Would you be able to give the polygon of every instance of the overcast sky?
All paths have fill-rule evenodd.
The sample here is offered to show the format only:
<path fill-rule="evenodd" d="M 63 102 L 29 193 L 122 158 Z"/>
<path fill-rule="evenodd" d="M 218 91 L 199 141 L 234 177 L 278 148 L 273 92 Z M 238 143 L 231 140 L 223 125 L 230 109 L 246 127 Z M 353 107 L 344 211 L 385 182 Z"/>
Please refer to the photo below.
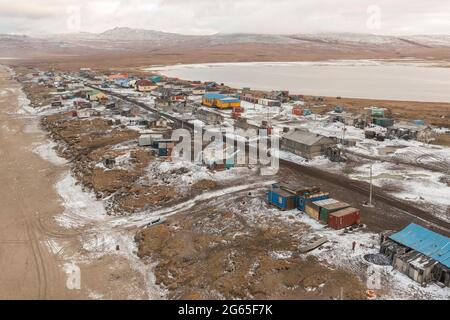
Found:
<path fill-rule="evenodd" d="M 79 31 L 100 32 L 116 27 L 126 27 L 150 29 L 188 34 L 204 34 L 241 32 L 252 33 L 284 33 L 349 32 L 387 34 L 450 34 L 450 0 L 381 0 L 377 1 L 365 0 L 147 0 L 37 0 L 0 0 L 0 33 L 21 33 L 30 34 L 75 32 Z"/>

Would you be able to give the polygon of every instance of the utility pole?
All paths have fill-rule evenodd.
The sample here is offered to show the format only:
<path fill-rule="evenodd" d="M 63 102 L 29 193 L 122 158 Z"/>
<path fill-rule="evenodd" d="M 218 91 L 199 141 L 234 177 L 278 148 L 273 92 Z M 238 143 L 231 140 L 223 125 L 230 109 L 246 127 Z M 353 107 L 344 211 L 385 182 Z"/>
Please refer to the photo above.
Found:
<path fill-rule="evenodd" d="M 372 175 L 372 163 L 370 166 L 370 192 L 369 201 L 369 205 L 370 207 L 374 206 L 372 204 L 372 194 L 373 190 Z"/>
<path fill-rule="evenodd" d="M 372 202 L 373 194 L 373 181 L 372 183 L 373 178 L 372 176 L 373 166 L 374 165 L 370 164 L 370 177 L 369 184 L 370 182 L 369 189 L 369 203 L 364 205 L 366 207 L 373 208 L 374 206 Z"/>

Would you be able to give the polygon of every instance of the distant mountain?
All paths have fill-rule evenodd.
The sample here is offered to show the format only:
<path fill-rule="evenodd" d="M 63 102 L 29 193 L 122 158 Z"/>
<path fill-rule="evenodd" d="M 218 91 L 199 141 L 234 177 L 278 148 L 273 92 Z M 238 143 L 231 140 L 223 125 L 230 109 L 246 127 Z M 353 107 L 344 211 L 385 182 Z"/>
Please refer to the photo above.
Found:
<path fill-rule="evenodd" d="M 117 41 L 119 42 L 126 41 L 153 42 L 158 45 L 172 45 L 178 42 L 183 43 L 194 41 L 193 44 L 214 45 L 250 43 L 279 44 L 317 44 L 327 45 L 338 44 L 379 45 L 381 44 L 403 46 L 450 46 L 450 35 L 442 35 L 392 36 L 354 33 L 333 33 L 277 35 L 278 34 L 259 34 L 239 33 L 207 35 L 201 36 L 187 35 L 142 29 L 136 29 L 124 27 L 118 27 L 98 34 L 90 33 L 66 34 L 47 37 L 48 39 L 70 41 L 77 41 L 108 40 L 113 42 Z"/>
<path fill-rule="evenodd" d="M 179 55 L 194 50 L 202 50 L 206 52 L 214 51 L 215 57 L 226 56 L 234 57 L 239 60 L 251 61 L 256 55 L 261 59 L 270 59 L 274 57 L 286 56 L 289 61 L 300 55 L 314 58 L 316 53 L 325 58 L 344 57 L 352 58 L 365 57 L 369 58 L 380 57 L 437 57 L 450 58 L 447 53 L 450 46 L 450 35 L 441 35 L 393 36 L 351 33 L 292 34 L 288 35 L 239 33 L 206 35 L 187 35 L 150 30 L 119 27 L 100 33 L 89 33 L 85 32 L 66 34 L 50 35 L 38 37 L 11 35 L 0 35 L 0 56 L 33 57 L 43 55 L 62 55 L 89 56 L 93 54 L 130 53 L 136 54 L 147 53 L 164 50 Z"/>
<path fill-rule="evenodd" d="M 85 32 L 79 33 L 51 35 L 41 38 L 42 39 L 56 41 L 76 42 L 109 41 L 112 43 L 117 42 L 142 42 L 147 42 L 148 46 L 157 46 L 187 44 L 196 45 L 216 45 L 249 43 L 274 44 L 335 45 L 381 45 L 379 44 L 402 46 L 450 46 L 450 35 L 434 35 L 430 36 L 426 35 L 410 36 L 392 36 L 352 33 L 331 33 L 309 34 L 292 34 L 288 35 L 266 34 L 235 33 L 227 34 L 220 33 L 212 35 L 187 35 L 151 30 L 122 27 L 118 27 L 98 34 Z"/>
<path fill-rule="evenodd" d="M 192 38 L 194 36 L 188 36 L 172 33 L 168 33 L 159 31 L 140 29 L 135 29 L 124 27 L 118 27 L 113 29 L 105 31 L 105 32 L 98 34 L 98 39 L 106 40 L 119 41 L 169 41 L 180 40 L 188 38 Z"/>

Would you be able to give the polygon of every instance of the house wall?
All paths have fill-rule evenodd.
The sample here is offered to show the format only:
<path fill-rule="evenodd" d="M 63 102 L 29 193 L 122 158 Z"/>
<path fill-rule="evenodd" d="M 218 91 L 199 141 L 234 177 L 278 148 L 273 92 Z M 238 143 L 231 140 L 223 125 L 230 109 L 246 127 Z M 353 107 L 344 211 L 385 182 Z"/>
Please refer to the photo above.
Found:
<path fill-rule="evenodd" d="M 156 88 L 155 86 L 138 86 L 138 91 L 143 92 L 149 92 Z"/>
<path fill-rule="evenodd" d="M 394 259 L 393 267 L 406 275 L 417 282 L 421 284 L 426 284 L 432 281 L 432 272 L 434 265 L 426 267 L 420 268 L 416 267 L 409 262 L 407 257 L 406 259 L 401 256 L 396 256 Z"/>
<path fill-rule="evenodd" d="M 214 105 L 214 99 L 209 99 L 203 98 L 202 100 L 202 104 L 209 107 L 213 107 Z"/>
<path fill-rule="evenodd" d="M 240 107 L 241 105 L 240 101 L 234 102 L 225 102 L 220 100 L 216 100 L 215 106 L 222 109 L 233 108 Z"/>
<path fill-rule="evenodd" d="M 285 151 L 288 151 L 308 159 L 312 158 L 309 147 L 308 146 L 295 141 L 286 139 L 282 139 L 281 142 L 281 149 Z"/>

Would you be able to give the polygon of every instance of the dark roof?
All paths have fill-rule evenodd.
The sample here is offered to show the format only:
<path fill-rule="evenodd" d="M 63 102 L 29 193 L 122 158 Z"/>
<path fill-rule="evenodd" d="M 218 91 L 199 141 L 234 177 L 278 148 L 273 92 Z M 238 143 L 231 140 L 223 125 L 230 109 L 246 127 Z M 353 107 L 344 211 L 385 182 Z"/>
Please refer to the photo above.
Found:
<path fill-rule="evenodd" d="M 154 84 L 153 82 L 148 80 L 142 79 L 143 80 L 139 80 L 136 82 L 136 86 L 153 86 Z"/>
<path fill-rule="evenodd" d="M 318 144 L 322 142 L 323 143 L 325 143 L 330 144 L 334 142 L 331 139 L 321 135 L 309 132 L 308 130 L 297 130 L 286 133 L 284 136 L 283 134 L 283 139 L 285 139 L 297 142 L 306 145 L 310 146 Z"/>

